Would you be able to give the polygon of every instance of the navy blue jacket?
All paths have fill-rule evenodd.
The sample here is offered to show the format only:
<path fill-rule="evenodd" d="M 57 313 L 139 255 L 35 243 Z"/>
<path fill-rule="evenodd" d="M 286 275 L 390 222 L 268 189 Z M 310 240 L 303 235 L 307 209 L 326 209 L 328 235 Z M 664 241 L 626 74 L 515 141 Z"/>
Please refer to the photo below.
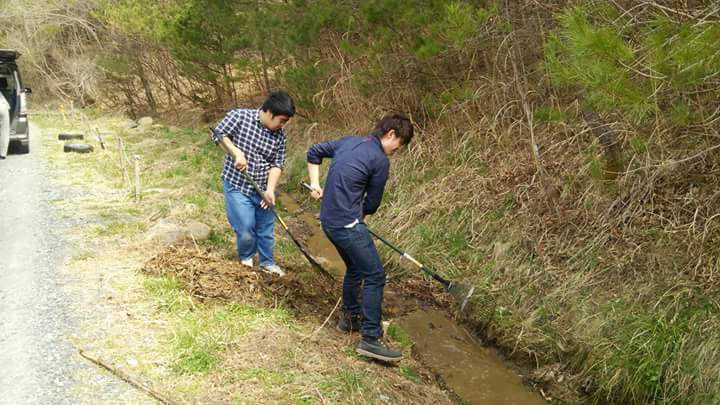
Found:
<path fill-rule="evenodd" d="M 324 189 L 321 210 L 320 219 L 324 226 L 330 228 L 339 228 L 350 224 L 357 220 L 362 222 L 364 216 L 375 213 L 380 204 L 389 172 L 390 162 L 383 149 L 379 139 L 373 136 L 362 137 L 354 136 L 348 136 L 329 142 L 312 145 L 307 152 L 307 162 L 315 164 L 321 164 L 323 158 L 332 158 Z"/>

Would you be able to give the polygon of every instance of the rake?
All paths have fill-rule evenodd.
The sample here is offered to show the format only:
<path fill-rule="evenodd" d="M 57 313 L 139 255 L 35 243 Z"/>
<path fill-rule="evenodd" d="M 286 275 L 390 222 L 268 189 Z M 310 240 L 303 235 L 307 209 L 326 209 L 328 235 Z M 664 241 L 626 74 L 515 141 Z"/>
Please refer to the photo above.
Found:
<path fill-rule="evenodd" d="M 495 310 L 495 300 L 493 296 L 487 292 L 480 293 L 480 289 L 446 279 L 430 268 L 424 265 L 407 253 L 401 250 L 385 239 L 368 228 L 369 233 L 399 254 L 414 264 L 433 279 L 440 283 L 451 296 L 456 300 L 460 307 L 460 312 L 471 312 L 479 314 L 483 319 L 487 319 L 491 318 Z M 308 190 L 314 190 L 306 183 L 302 183 Z"/>
<path fill-rule="evenodd" d="M 333 276 L 319 264 L 315 258 L 305 249 L 299 241 L 292 233 L 284 221 L 279 215 L 274 207 L 272 209 L 275 216 L 290 238 L 309 262 L 310 262 L 311 266 L 323 276 L 334 282 L 335 280 Z M 256 193 L 263 199 L 264 192 L 254 180 L 244 171 L 240 171 L 241 174 L 246 181 L 251 184 Z M 209 129 L 214 133 L 216 133 L 213 127 Z"/>

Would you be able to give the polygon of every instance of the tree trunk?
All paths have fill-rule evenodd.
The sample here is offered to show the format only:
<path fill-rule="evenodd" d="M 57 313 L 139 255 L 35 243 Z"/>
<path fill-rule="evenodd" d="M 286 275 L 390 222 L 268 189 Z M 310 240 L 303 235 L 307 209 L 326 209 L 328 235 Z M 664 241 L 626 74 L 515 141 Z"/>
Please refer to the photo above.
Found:
<path fill-rule="evenodd" d="M 137 67 L 137 73 L 141 81 L 147 100 L 151 113 L 155 113 L 157 109 L 156 101 L 155 100 L 152 89 L 145 73 L 145 70 L 143 66 L 143 62 L 140 60 L 138 60 Z"/>

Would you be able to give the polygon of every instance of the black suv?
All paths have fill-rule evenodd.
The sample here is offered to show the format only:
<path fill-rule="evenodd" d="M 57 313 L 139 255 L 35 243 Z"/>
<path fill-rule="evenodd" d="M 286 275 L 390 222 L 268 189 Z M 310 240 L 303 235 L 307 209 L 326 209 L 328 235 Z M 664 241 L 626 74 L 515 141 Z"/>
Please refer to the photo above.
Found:
<path fill-rule="evenodd" d="M 10 49 L 0 49 L 0 90 L 10 105 L 10 141 L 17 144 L 19 153 L 29 153 L 29 126 L 27 116 L 27 112 L 26 95 L 32 93 L 31 88 L 23 88 L 20 72 L 16 62 L 20 55 L 18 51 Z"/>

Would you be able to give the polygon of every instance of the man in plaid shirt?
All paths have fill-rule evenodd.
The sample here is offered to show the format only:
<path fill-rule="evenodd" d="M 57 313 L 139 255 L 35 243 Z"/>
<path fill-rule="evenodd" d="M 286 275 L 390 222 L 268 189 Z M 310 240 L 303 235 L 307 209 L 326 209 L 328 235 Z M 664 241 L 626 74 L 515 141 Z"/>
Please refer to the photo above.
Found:
<path fill-rule="evenodd" d="M 270 94 L 260 109 L 237 109 L 229 111 L 212 133 L 212 141 L 227 153 L 221 177 L 223 181 L 226 211 L 229 222 L 236 235 L 237 252 L 242 264 L 252 267 L 254 254 L 258 253 L 260 269 L 266 272 L 282 276 L 286 273 L 275 263 L 273 258 L 275 189 L 285 163 L 287 140 L 283 128 L 296 112 L 292 98 L 285 91 L 277 91 Z M 244 175 L 250 176 L 264 191 L 263 195 L 257 194 L 250 183 L 244 179 Z"/>

